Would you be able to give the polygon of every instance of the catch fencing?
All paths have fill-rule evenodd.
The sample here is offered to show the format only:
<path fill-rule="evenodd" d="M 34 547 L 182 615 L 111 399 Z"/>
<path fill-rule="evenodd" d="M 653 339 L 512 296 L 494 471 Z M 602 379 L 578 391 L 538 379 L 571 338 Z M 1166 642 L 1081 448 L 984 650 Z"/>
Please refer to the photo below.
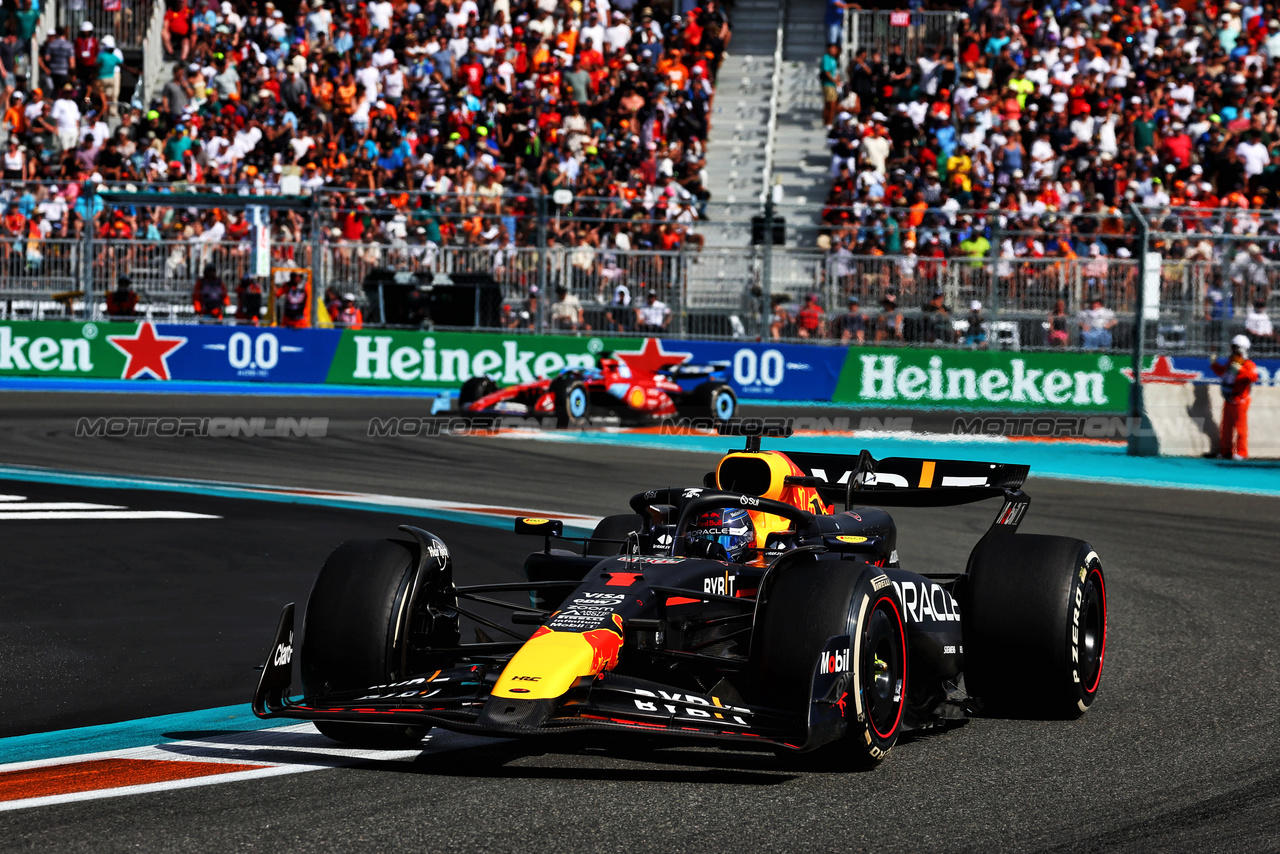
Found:
<path fill-rule="evenodd" d="M 118 47 L 127 50 L 141 47 L 156 6 L 163 10 L 164 4 L 161 0 L 58 0 L 57 22 L 66 27 L 70 38 L 79 31 L 82 23 L 87 20 L 93 24 L 95 33 L 99 38 L 109 34 L 114 36 Z"/>
<path fill-rule="evenodd" d="M 363 285 L 376 270 L 418 273 L 425 282 L 442 282 L 463 273 L 493 276 L 507 310 L 501 325 L 519 326 L 522 314 L 535 326 L 538 293 L 554 300 L 562 288 L 582 303 L 584 321 L 567 332 L 634 333 L 638 309 L 652 290 L 672 310 L 668 333 L 713 338 L 792 338 L 801 335 L 795 316 L 810 294 L 825 314 L 828 335 L 855 296 L 873 337 L 887 319 L 898 313 L 904 318 L 903 342 L 958 343 L 966 336 L 970 303 L 977 301 L 985 322 L 999 326 L 991 345 L 1019 349 L 1080 345 L 1080 314 L 1097 295 L 1116 316 L 1117 326 L 1109 350 L 1129 348 L 1140 274 L 1138 260 L 1113 258 L 971 260 L 909 256 L 869 256 L 773 247 L 770 280 L 765 287 L 763 246 L 676 252 L 560 247 L 546 249 L 367 244 L 341 241 L 319 245 L 319 287 L 363 297 Z M 88 257 L 82 240 L 27 240 L 0 242 L 0 315 L 45 319 L 83 314 L 82 283 L 90 275 L 97 295 L 128 275 L 148 318 L 172 321 L 192 320 L 191 299 L 195 279 L 210 265 L 231 288 L 252 269 L 248 242 L 146 241 L 94 241 Z M 1169 260 L 1159 266 L 1159 315 L 1147 318 L 1150 343 L 1159 352 L 1213 353 L 1224 334 L 1240 332 L 1246 308 L 1258 297 L 1273 311 L 1280 307 L 1280 266 L 1273 264 Z M 954 341 L 921 330 L 924 306 L 939 291 L 955 328 Z M 311 243 L 273 243 L 270 266 L 313 269 Z M 1052 339 L 1055 327 L 1067 331 L 1067 339 Z M 1242 309 L 1223 313 L 1222 302 Z M 778 309 L 791 319 L 778 324 Z"/>
<path fill-rule="evenodd" d="M 944 50 L 949 49 L 958 57 L 961 22 L 966 19 L 962 12 L 950 11 L 896 10 L 851 10 L 845 13 L 841 47 L 842 66 L 846 67 L 860 49 L 865 49 L 872 54 L 879 53 L 882 59 L 887 59 L 893 47 L 899 47 L 909 63 L 936 48 Z"/>
<path fill-rule="evenodd" d="M 788 223 L 777 246 L 762 239 L 770 231 L 743 217 L 751 209 L 708 206 L 711 222 L 682 225 L 677 249 L 659 249 L 672 222 L 580 198 L 556 205 L 548 198 L 486 200 L 494 215 L 486 217 L 474 196 L 408 198 L 407 202 L 367 192 L 348 197 L 325 191 L 309 210 L 272 213 L 269 266 L 311 269 L 318 293 L 353 294 L 366 308 L 366 322 L 381 322 L 367 300 L 371 280 L 399 273 L 424 286 L 482 282 L 486 299 L 502 303 L 447 325 L 622 334 L 636 331 L 650 291 L 671 309 L 664 332 L 705 338 L 765 339 L 840 338 L 852 296 L 865 320 L 864 339 L 889 343 L 966 344 L 1015 349 L 1092 347 L 1123 352 L 1134 345 L 1146 245 L 1148 280 L 1159 293 L 1143 323 L 1148 352 L 1211 354 L 1244 328 L 1256 299 L 1272 317 L 1280 307 L 1280 229 L 1254 220 L 1252 236 L 1227 214 L 1211 222 L 1183 216 L 1179 231 L 1154 231 L 1176 219 L 1164 210 L 1148 224 L 1145 244 L 1136 214 L 1107 213 L 1106 221 L 1123 229 L 1106 235 L 1106 254 L 1091 254 L 1087 216 L 1039 222 L 1016 212 L 933 212 L 911 226 L 912 211 L 886 210 L 902 224 L 901 254 L 868 254 L 850 234 L 877 226 L 869 216 L 860 225 L 828 224 L 814 247 L 794 224 L 816 219 L 813 208 L 776 207 Z M 220 233 L 214 214 L 152 207 L 153 220 L 172 219 L 189 235 L 183 240 L 112 240 L 106 211 L 95 238 L 77 228 L 80 202 L 70 216 L 73 237 L 44 240 L 10 235 L 0 240 L 0 314 L 10 317 L 103 317 L 103 293 L 128 275 L 148 317 L 190 322 L 194 281 L 209 264 L 231 289 L 255 267 L 250 239 L 208 242 L 200 235 Z M 52 189 L 28 182 L 22 191 L 0 192 L 0 203 L 36 211 Z M 1115 316 L 1108 333 L 1086 342 L 1083 327 L 1094 296 Z M 993 247 L 979 258 L 957 254 L 971 219 L 975 236 L 989 231 Z M 580 321 L 551 318 L 561 287 L 582 305 Z M 932 257 L 925 245 L 932 236 L 943 236 L 947 257 Z M 985 342 L 969 329 L 970 305 L 976 301 Z M 817 327 L 799 321 L 806 303 L 824 315 Z M 1275 339 L 1260 336 L 1259 353 L 1275 348 Z M 946 315 L 928 305 L 940 291 Z M 905 230 L 918 237 L 918 254 L 912 254 Z M 424 319 L 416 316 L 387 323 L 416 325 Z M 351 228 L 354 215 L 363 219 L 363 230 Z M 1069 237 L 1080 253 L 1063 249 Z"/>

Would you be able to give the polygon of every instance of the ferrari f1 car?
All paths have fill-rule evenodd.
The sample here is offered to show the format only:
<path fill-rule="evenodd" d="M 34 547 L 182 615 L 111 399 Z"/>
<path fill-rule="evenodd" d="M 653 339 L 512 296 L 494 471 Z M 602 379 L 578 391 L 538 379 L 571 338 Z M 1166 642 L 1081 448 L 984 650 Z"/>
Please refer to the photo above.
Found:
<path fill-rule="evenodd" d="M 449 547 L 428 531 L 404 525 L 408 539 L 346 541 L 328 557 L 310 593 L 300 638 L 301 697 L 290 697 L 295 607 L 286 606 L 252 703 L 257 716 L 308 720 L 337 741 L 368 747 L 415 746 L 430 727 L 497 736 L 542 736 L 586 731 L 619 732 L 753 745 L 781 752 L 823 750 L 839 762 L 866 767 L 883 759 L 903 733 L 940 727 L 985 710 L 1063 718 L 1083 714 L 1097 697 L 1104 658 L 1107 616 L 1103 569 L 1094 548 L 1079 539 L 1016 533 L 1030 500 L 1021 489 L 1029 467 L 991 463 L 762 451 L 759 438 L 749 438 L 745 450 L 727 453 L 700 486 L 648 490 L 630 498 L 630 513 L 604 518 L 578 551 L 552 547 L 565 533 L 558 519 L 520 518 L 515 532 L 543 538 L 542 548 L 526 557 L 522 582 L 458 586 Z M 937 507 L 1001 497 L 1001 510 L 960 571 L 910 571 L 899 566 L 895 524 L 885 506 Z M 479 613 L 480 605 L 510 611 L 510 624 Z M 462 642 L 462 618 L 476 621 L 476 642 Z M 484 629 L 513 639 L 492 640 Z"/>
<path fill-rule="evenodd" d="M 728 381 L 726 364 L 675 364 L 652 370 L 633 368 L 624 361 L 606 354 L 595 368 L 568 368 L 553 376 L 543 377 L 532 382 L 500 388 L 492 378 L 482 376 L 469 379 L 460 389 L 459 406 L 463 412 L 486 412 L 519 415 L 555 415 L 557 427 L 583 426 L 596 416 L 614 418 L 625 424 L 645 424 L 662 418 L 681 416 L 727 420 L 736 414 L 737 398 Z"/>

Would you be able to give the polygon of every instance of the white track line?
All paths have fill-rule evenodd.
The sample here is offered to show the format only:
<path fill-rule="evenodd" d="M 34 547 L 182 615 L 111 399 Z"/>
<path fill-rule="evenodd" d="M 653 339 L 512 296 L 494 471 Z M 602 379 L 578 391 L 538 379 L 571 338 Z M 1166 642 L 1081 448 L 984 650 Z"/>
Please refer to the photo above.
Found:
<path fill-rule="evenodd" d="M 9 511 L 0 511 L 0 520 L 129 520 L 152 519 L 220 519 L 220 516 L 181 511 L 134 511 L 125 509 L 113 510 L 62 510 L 27 512 Z"/>

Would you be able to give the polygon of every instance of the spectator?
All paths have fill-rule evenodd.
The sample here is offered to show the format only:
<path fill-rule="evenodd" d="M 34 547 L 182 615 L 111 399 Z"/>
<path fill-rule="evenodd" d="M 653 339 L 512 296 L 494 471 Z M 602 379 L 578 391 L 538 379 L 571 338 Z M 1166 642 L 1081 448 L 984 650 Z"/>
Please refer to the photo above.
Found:
<path fill-rule="evenodd" d="M 50 119 L 55 123 L 58 144 L 60 153 L 64 154 L 75 150 L 80 140 L 80 124 L 82 116 L 71 83 L 62 84 L 60 96 L 53 104 L 49 114 Z"/>
<path fill-rule="evenodd" d="M 840 46 L 835 43 L 830 43 L 822 57 L 819 77 L 821 82 L 823 97 L 823 124 L 830 129 L 837 111 L 841 81 L 839 70 L 839 60 Z M 829 3 L 838 3 L 841 7 L 845 5 L 838 0 L 828 0 Z"/>
<path fill-rule="evenodd" d="M 826 0 L 824 19 L 824 26 L 826 34 L 826 42 L 829 47 L 842 45 L 843 40 L 843 28 L 845 11 L 851 8 L 857 8 L 856 4 L 844 2 L 844 0 Z"/>
<path fill-rule="evenodd" d="M 164 86 L 161 95 L 161 108 L 172 122 L 179 122 L 186 113 L 186 108 L 190 100 L 191 92 L 186 81 L 186 70 L 180 63 L 174 66 L 172 79 Z"/>
<path fill-rule="evenodd" d="M 824 313 L 818 302 L 816 294 L 811 293 L 806 295 L 804 304 L 796 314 L 796 335 L 801 338 L 818 338 L 823 337 Z"/>
<path fill-rule="evenodd" d="M 963 342 L 966 346 L 984 349 L 987 347 L 988 339 L 986 320 L 982 312 L 982 303 L 977 300 L 972 300 L 970 306 L 970 311 L 966 319 L 966 329 L 964 333 Z"/>
<path fill-rule="evenodd" d="M 614 288 L 613 294 L 606 313 L 606 320 L 617 333 L 629 332 L 633 330 L 635 314 L 631 306 L 631 295 L 625 284 L 619 283 Z"/>
<path fill-rule="evenodd" d="M 103 97 L 109 103 L 109 112 L 112 117 L 117 115 L 116 102 L 120 101 L 120 87 L 121 69 L 125 67 L 123 53 L 117 48 L 114 36 L 107 34 L 102 39 L 96 55 L 96 81 Z"/>
<path fill-rule="evenodd" d="M 1269 352 L 1274 350 L 1276 342 L 1276 336 L 1273 323 L 1267 312 L 1265 299 L 1258 298 L 1254 300 L 1245 320 L 1245 329 L 1254 350 L 1261 352 Z"/>
<path fill-rule="evenodd" d="M 80 32 L 73 43 L 74 53 L 73 59 L 75 71 L 83 89 L 88 90 L 97 78 L 97 72 L 100 43 L 94 32 L 94 27 L 92 22 L 86 20 L 80 24 Z"/>
<path fill-rule="evenodd" d="M 192 12 L 187 6 L 186 0 L 177 0 L 165 11 L 162 32 L 162 42 L 166 55 L 178 59 L 180 67 L 185 64 L 189 58 L 192 29 Z"/>
<path fill-rule="evenodd" d="M 875 337 L 876 343 L 886 342 L 895 343 L 904 341 L 903 316 L 898 308 L 895 294 L 885 294 L 881 301 L 881 310 L 877 319 Z"/>
<path fill-rule="evenodd" d="M 789 296 L 782 294 L 774 294 L 771 298 L 770 335 L 773 340 L 778 340 L 792 335 L 794 327 L 792 315 L 787 306 Z"/>
<path fill-rule="evenodd" d="M 236 307 L 235 318 L 237 322 L 255 326 L 259 324 L 263 306 L 264 291 L 262 285 L 256 277 L 246 274 L 241 279 L 236 289 Z"/>
<path fill-rule="evenodd" d="M 921 319 L 923 336 L 925 341 L 937 344 L 954 344 L 956 339 L 956 334 L 950 309 L 944 304 L 944 291 L 935 289 L 929 302 L 922 307 L 922 315 Z"/>
<path fill-rule="evenodd" d="M 577 297 L 570 293 L 567 288 L 562 285 L 556 287 L 557 301 L 552 305 L 551 316 L 552 327 L 556 329 L 574 331 L 589 329 L 584 320 L 584 312 L 581 304 Z"/>
<path fill-rule="evenodd" d="M 658 299 L 658 294 L 656 290 L 648 290 L 646 297 L 646 304 L 636 309 L 637 331 L 650 334 L 660 334 L 665 332 L 669 323 L 671 315 L 671 309 L 663 302 Z"/>
<path fill-rule="evenodd" d="M 76 52 L 72 44 L 65 38 L 65 28 L 59 27 L 48 32 L 48 38 L 44 45 L 39 58 L 40 71 L 50 80 L 53 92 L 61 92 L 68 82 L 76 66 L 75 60 Z"/>
<path fill-rule="evenodd" d="M 865 344 L 866 330 L 866 319 L 860 309 L 860 299 L 856 296 L 849 296 L 848 301 L 848 311 L 835 320 L 833 332 L 843 344 Z"/>
<path fill-rule="evenodd" d="M 1086 350 L 1111 349 L 1113 341 L 1112 332 L 1116 325 L 1116 319 L 1113 311 L 1104 307 L 1104 302 L 1100 295 L 1093 295 L 1089 301 L 1090 309 L 1080 311 L 1079 318 L 1081 347 Z"/>
<path fill-rule="evenodd" d="M 1048 341 L 1051 346 L 1066 348 L 1069 343 L 1069 321 L 1064 300 L 1058 299 L 1055 303 L 1054 309 L 1050 312 L 1048 322 Z"/>
<path fill-rule="evenodd" d="M 131 280 L 129 276 L 119 276 L 117 288 L 113 291 L 109 291 L 106 295 L 106 313 L 109 318 L 116 319 L 127 319 L 135 317 L 137 313 L 138 295 L 131 285 Z"/>
<path fill-rule="evenodd" d="M 225 309 L 229 302 L 227 287 L 218 276 L 214 265 L 207 265 L 196 282 L 193 295 L 193 304 L 196 315 L 201 318 L 217 321 L 222 321 Z"/>
<path fill-rule="evenodd" d="M 336 324 L 341 327 L 352 329 L 361 329 L 363 325 L 363 317 L 360 308 L 356 305 L 354 293 L 347 293 L 343 295 L 341 308 L 336 317 Z"/>

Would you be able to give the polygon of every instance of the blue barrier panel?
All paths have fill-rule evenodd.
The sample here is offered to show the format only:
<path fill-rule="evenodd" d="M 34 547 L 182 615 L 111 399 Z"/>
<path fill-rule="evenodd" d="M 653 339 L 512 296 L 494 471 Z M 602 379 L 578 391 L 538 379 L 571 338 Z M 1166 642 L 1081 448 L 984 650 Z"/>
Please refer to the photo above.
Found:
<path fill-rule="evenodd" d="M 662 345 L 665 352 L 690 353 L 690 363 L 728 362 L 732 386 L 737 394 L 743 397 L 782 400 L 807 400 L 830 401 L 846 360 L 847 348 L 833 346 L 662 339 Z"/>
<path fill-rule="evenodd" d="M 279 383 L 324 383 L 342 334 L 342 330 L 176 325 L 166 325 L 156 327 L 162 335 L 185 339 L 185 343 L 167 357 L 173 380 L 274 382 Z"/>

